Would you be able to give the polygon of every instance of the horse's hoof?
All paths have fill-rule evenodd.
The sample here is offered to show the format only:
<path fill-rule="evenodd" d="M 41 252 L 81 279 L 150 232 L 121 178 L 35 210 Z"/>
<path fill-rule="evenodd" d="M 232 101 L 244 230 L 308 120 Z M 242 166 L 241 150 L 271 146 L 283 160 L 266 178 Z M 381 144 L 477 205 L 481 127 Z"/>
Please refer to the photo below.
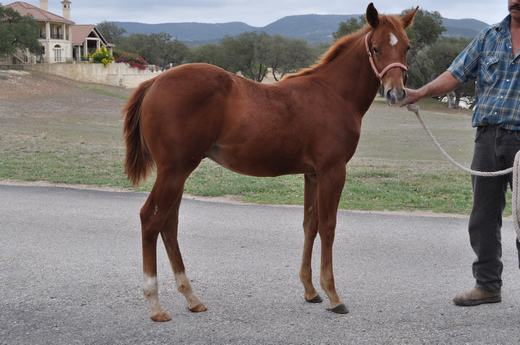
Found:
<path fill-rule="evenodd" d="M 170 315 L 166 312 L 165 311 L 161 311 L 151 316 L 151 319 L 156 322 L 166 322 L 171 320 L 171 319 Z"/>
<path fill-rule="evenodd" d="M 311 303 L 319 303 L 323 302 L 323 300 L 318 293 L 316 296 L 310 299 L 305 298 L 306 302 Z"/>
<path fill-rule="evenodd" d="M 196 312 L 202 312 L 207 311 L 207 308 L 203 305 L 205 304 L 200 303 L 200 304 L 195 305 L 197 306 L 189 307 L 189 310 L 192 312 L 198 313 Z"/>
<path fill-rule="evenodd" d="M 342 314 L 347 314 L 349 311 L 345 305 L 345 304 L 342 303 L 333 308 L 329 308 L 326 310 L 333 312 L 333 313 Z"/>

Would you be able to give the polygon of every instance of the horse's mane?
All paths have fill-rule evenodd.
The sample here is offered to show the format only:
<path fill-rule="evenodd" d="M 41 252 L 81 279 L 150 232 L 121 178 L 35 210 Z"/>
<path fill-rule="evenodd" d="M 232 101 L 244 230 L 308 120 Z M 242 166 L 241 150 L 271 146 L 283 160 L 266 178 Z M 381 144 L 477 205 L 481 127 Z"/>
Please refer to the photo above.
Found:
<path fill-rule="evenodd" d="M 367 33 L 370 29 L 370 25 L 365 25 L 364 27 L 353 33 L 347 35 L 337 40 L 322 56 L 319 61 L 310 67 L 304 68 L 299 71 L 298 72 L 286 75 L 283 79 L 284 80 L 306 75 L 310 74 L 320 67 L 329 63 L 336 59 L 339 55 L 352 46 L 355 41 L 361 36 Z"/>
<path fill-rule="evenodd" d="M 343 37 L 337 40 L 322 56 L 318 62 L 310 67 L 302 69 L 298 72 L 286 75 L 282 80 L 308 75 L 323 66 L 331 62 L 348 49 L 352 47 L 354 43 L 362 36 L 366 35 L 372 28 L 366 23 L 362 28 L 357 31 Z M 396 16 L 386 15 L 380 15 L 379 18 L 380 24 L 387 23 L 397 28 L 399 20 Z"/>

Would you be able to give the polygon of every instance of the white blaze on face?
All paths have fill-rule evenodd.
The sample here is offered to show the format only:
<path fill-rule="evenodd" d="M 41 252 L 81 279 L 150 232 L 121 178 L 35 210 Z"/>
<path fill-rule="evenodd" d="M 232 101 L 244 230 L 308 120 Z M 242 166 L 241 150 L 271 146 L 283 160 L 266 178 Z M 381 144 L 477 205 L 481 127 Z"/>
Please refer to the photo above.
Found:
<path fill-rule="evenodd" d="M 398 42 L 398 40 L 394 33 L 390 33 L 390 44 L 391 46 L 395 46 Z"/>

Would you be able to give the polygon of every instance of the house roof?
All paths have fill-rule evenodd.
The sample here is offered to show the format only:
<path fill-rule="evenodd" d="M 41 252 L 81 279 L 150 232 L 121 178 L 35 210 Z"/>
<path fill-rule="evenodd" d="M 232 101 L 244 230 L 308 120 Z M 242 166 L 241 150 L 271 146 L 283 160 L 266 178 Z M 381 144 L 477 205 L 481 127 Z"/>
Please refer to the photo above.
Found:
<path fill-rule="evenodd" d="M 95 25 L 87 24 L 85 25 L 75 25 L 71 27 L 71 32 L 72 44 L 75 45 L 82 45 L 85 40 L 91 33 L 93 31 L 98 35 L 105 45 L 110 46 L 109 42 L 108 42 L 96 28 Z"/>
<path fill-rule="evenodd" d="M 82 44 L 87 36 L 94 30 L 95 26 L 93 25 L 74 25 L 71 29 L 71 34 L 72 42 L 74 45 L 78 45 Z"/>
<path fill-rule="evenodd" d="M 25 2 L 18 1 L 4 6 L 11 8 L 19 13 L 23 16 L 28 15 L 32 17 L 37 21 L 49 22 L 71 24 L 73 26 L 74 22 L 63 17 L 54 14 L 50 12 L 37 7 Z"/>

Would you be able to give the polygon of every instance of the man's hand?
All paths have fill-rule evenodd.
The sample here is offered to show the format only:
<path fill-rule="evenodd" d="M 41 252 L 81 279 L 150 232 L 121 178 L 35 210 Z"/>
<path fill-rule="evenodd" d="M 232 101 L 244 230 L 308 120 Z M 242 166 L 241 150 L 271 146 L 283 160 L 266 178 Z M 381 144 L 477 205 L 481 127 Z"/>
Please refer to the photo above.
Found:
<path fill-rule="evenodd" d="M 405 89 L 406 93 L 406 97 L 399 103 L 400 107 L 415 103 L 422 98 L 427 97 L 431 97 L 444 95 L 456 89 L 459 85 L 459 81 L 453 76 L 451 72 L 447 71 L 443 73 L 434 80 L 426 85 L 418 89 Z"/>
<path fill-rule="evenodd" d="M 405 89 L 406 93 L 406 95 L 404 99 L 399 103 L 399 106 L 403 107 L 409 104 L 413 104 L 417 102 L 419 100 L 424 97 L 424 92 L 421 91 L 421 89 L 415 90 L 417 89 Z"/>

